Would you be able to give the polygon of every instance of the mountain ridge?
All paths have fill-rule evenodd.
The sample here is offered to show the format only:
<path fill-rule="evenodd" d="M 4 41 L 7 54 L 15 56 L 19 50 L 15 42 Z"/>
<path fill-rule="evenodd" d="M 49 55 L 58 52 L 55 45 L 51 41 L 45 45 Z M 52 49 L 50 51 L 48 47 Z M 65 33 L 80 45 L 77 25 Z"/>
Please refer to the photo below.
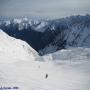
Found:
<path fill-rule="evenodd" d="M 0 29 L 0 43 L 1 41 L 0 46 L 0 63 L 9 63 L 16 62 L 20 60 L 24 61 L 27 60 L 35 60 L 35 58 L 39 57 L 37 52 L 32 48 L 25 42 L 18 39 L 16 39 L 12 37 L 11 37 L 5 33 Z"/>
<path fill-rule="evenodd" d="M 1 21 L 0 26 L 0 28 L 11 36 L 16 37 L 14 38 L 20 39 L 25 41 L 32 47 L 37 51 L 38 51 L 41 56 L 41 53 L 39 52 L 45 52 L 42 55 L 47 51 L 49 50 L 45 50 L 48 49 L 47 47 L 51 48 L 52 47 L 56 48 L 51 51 L 51 52 L 58 51 L 56 50 L 64 49 L 70 46 L 72 47 L 72 46 L 76 47 L 74 46 L 80 47 L 85 46 L 89 47 L 90 45 L 89 39 L 90 37 L 89 38 L 90 30 L 90 15 L 82 16 L 78 15 L 76 16 L 72 16 L 60 19 L 52 20 L 33 20 L 26 18 L 21 19 L 23 20 L 15 19 L 14 19 L 10 21 Z M 46 52 L 48 53 L 50 52 L 48 52 Z M 80 39 L 81 38 L 83 39 Z M 78 43 L 79 42 L 81 43 Z M 88 44 L 85 44 L 86 43 Z"/>

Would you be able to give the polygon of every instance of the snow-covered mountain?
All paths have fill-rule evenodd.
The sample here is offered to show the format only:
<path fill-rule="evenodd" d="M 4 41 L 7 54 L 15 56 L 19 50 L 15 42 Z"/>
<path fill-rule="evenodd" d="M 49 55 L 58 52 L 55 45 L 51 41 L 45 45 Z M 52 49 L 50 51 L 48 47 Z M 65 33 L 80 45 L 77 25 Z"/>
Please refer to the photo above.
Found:
<path fill-rule="evenodd" d="M 0 28 L 5 32 L 9 34 L 9 35 L 19 39 L 21 39 L 25 41 L 36 50 L 38 51 L 39 49 L 44 47 L 44 44 L 43 46 L 41 38 L 43 35 L 43 33 L 45 29 L 48 22 L 46 21 L 38 20 L 34 20 L 30 19 L 30 20 L 26 18 L 19 18 L 21 19 L 13 18 L 15 19 L 10 19 L 6 20 L 6 18 L 4 21 L 4 19 L 0 21 Z"/>
<path fill-rule="evenodd" d="M 54 28 L 54 31 L 50 32 L 54 35 L 51 35 L 55 37 L 54 38 L 48 45 L 46 45 L 43 49 L 39 50 L 39 53 L 44 54 L 46 54 L 54 52 L 58 50 L 63 49 L 70 47 L 89 47 L 90 49 L 90 16 L 84 17 L 76 16 L 78 17 L 72 17 L 63 21 L 62 20 L 60 25 L 60 21 L 58 24 L 56 19 L 55 23 L 56 22 L 53 26 L 56 26 L 52 28 Z"/>
<path fill-rule="evenodd" d="M 10 26 L 12 25 L 14 26 L 12 27 L 17 26 L 17 30 L 29 29 L 28 28 L 30 27 L 34 30 L 40 32 L 44 32 L 45 29 L 43 29 L 47 26 L 45 25 L 48 25 L 48 21 L 46 20 L 34 20 L 27 18 L 13 18 L 9 19 L 11 18 L 7 19 L 9 18 L 5 19 L 3 18 L 1 19 L 0 17 L 0 23 L 1 27 L 6 27 L 4 26 L 9 27 L 13 28 Z"/>
<path fill-rule="evenodd" d="M 60 50 L 57 52 L 52 53 L 44 56 L 41 56 L 39 57 L 36 51 L 30 47 L 27 43 L 18 39 L 16 39 L 8 35 L 4 32 L 1 29 L 0 31 L 0 88 L 4 89 L 7 88 L 15 89 L 16 88 L 19 90 L 90 90 L 90 52 L 90 48 L 83 47 L 69 48 L 65 50 L 65 49 Z M 48 77 L 46 79 L 46 75 L 47 73 Z M 44 58 L 44 61 L 40 61 L 43 60 Z"/>
<path fill-rule="evenodd" d="M 0 31 L 0 88 L 4 89 L 7 88 L 15 89 L 16 88 L 19 90 L 90 90 L 90 84 L 89 86 L 90 78 L 90 48 L 81 47 L 79 48 L 73 48 L 63 49 L 57 52 L 43 56 L 39 57 L 39 60 L 37 60 L 37 52 L 32 49 L 28 44 L 23 41 L 13 38 L 4 33 L 1 29 Z M 48 74 L 48 76 L 46 79 L 46 74 Z M 44 61 L 40 61 L 43 59 L 44 59 Z"/>
<path fill-rule="evenodd" d="M 4 63 L 15 62 L 21 60 L 34 60 L 38 57 L 38 53 L 25 42 L 18 39 L 16 39 L 12 37 L 11 37 L 5 33 L 0 29 L 0 63 Z"/>
<path fill-rule="evenodd" d="M 18 18 L 3 20 L 5 19 L 0 20 L 0 28 L 4 30 L 3 31 L 7 33 L 11 36 L 25 41 L 33 48 L 37 51 L 38 51 L 40 55 L 42 55 L 54 52 L 58 50 L 63 49 L 70 47 L 90 47 L 90 15 L 83 16 L 77 15 L 79 16 L 73 16 L 60 19 L 52 20 L 35 20 L 27 18 Z"/>
<path fill-rule="evenodd" d="M 54 52 L 60 49 L 64 49 L 70 47 L 90 47 L 90 24 L 87 26 L 80 24 L 76 24 L 74 25 L 68 29 L 67 29 L 63 31 L 55 37 L 55 39 L 48 45 L 43 49 L 39 51 L 41 51 L 41 53 L 45 54 L 49 53 Z"/>

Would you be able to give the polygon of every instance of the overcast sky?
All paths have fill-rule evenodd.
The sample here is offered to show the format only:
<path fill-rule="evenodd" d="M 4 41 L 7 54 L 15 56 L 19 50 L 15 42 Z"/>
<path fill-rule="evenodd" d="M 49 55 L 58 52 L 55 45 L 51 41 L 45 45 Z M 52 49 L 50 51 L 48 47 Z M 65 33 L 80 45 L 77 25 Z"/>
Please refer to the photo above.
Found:
<path fill-rule="evenodd" d="M 90 13 L 90 0 L 0 0 L 0 15 L 9 16 L 35 16 L 48 17 L 52 17 L 57 18 L 69 16 L 74 15 L 80 14 L 83 15 L 88 13 L 89 15 Z"/>

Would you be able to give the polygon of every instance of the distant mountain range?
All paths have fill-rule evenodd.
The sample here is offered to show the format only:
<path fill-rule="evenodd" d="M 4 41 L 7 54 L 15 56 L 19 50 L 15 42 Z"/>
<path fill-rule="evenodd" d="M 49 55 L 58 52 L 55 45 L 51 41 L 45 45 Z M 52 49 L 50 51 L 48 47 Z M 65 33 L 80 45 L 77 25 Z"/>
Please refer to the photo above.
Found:
<path fill-rule="evenodd" d="M 20 18 L 16 19 L 18 18 L 8 19 L 0 18 L 0 28 L 9 35 L 11 36 L 25 41 L 37 51 L 38 51 L 40 55 L 42 55 L 54 52 L 61 49 L 65 49 L 69 47 L 90 47 L 90 15 L 83 16 L 77 15 L 79 16 L 73 16 L 60 19 L 52 20 L 36 20 L 25 18 Z"/>

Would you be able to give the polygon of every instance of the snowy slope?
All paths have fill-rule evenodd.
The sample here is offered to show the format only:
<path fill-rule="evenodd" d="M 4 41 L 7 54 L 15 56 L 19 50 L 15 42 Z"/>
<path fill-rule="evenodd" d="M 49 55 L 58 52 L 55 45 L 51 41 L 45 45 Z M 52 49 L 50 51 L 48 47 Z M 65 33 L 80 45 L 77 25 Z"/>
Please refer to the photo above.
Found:
<path fill-rule="evenodd" d="M 35 60 L 35 59 L 38 55 L 36 51 L 30 47 L 27 43 L 18 39 L 16 39 L 12 37 L 11 37 L 6 34 L 1 30 L 0 31 L 0 62 L 4 63 L 5 61 L 5 63 L 9 62 L 13 62 L 19 60 Z"/>
<path fill-rule="evenodd" d="M 90 61 L 90 48 L 80 47 L 71 47 L 73 48 L 69 47 L 68 49 L 63 49 L 53 53 L 45 55 L 45 56 L 42 56 L 46 58 L 47 57 L 49 60 L 60 61 L 58 62 L 62 61 L 60 62 L 65 61 L 78 62 L 83 61 Z"/>
<path fill-rule="evenodd" d="M 9 87 L 13 88 L 14 87 L 18 87 L 18 90 L 90 90 L 90 48 L 70 48 L 66 50 L 62 50 L 54 53 L 43 56 L 38 58 L 38 61 L 37 58 L 38 56 L 36 52 L 29 46 L 24 42 L 20 40 L 18 40 L 9 36 L 0 30 L 0 88 L 2 85 L 2 88 Z M 48 76 L 47 80 L 45 77 L 47 72 Z M 40 61 L 43 60 L 44 58 L 44 61 Z"/>
<path fill-rule="evenodd" d="M 72 49 L 67 50 L 63 50 L 52 54 L 51 55 L 47 55 L 43 57 L 46 61 L 42 62 L 43 61 L 29 61 L 31 60 L 25 61 L 20 61 L 8 64 L 1 64 L 0 62 L 0 85 L 2 86 L 9 87 L 13 88 L 15 86 L 19 88 L 19 90 L 90 90 L 90 56 L 88 60 L 85 58 L 84 57 L 82 54 L 89 53 L 89 57 L 90 55 L 90 49 L 85 49 L 85 50 L 81 48 L 77 49 L 76 50 L 72 48 Z M 46 73 L 48 74 L 48 78 L 46 79 L 45 80 Z M 78 60 L 79 59 L 77 58 L 82 57 L 82 60 Z M 76 60 L 73 59 L 78 59 Z M 63 56 L 64 54 L 64 58 Z M 75 54 L 75 58 L 74 56 Z"/>

